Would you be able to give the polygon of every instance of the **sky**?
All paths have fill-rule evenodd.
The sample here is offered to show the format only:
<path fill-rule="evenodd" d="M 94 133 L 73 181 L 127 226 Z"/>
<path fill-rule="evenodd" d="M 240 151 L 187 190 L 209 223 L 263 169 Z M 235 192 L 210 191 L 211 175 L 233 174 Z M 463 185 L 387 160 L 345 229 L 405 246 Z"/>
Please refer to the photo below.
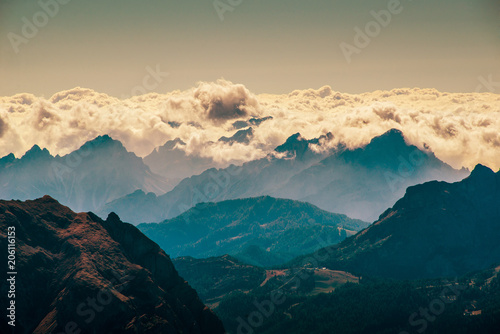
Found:
<path fill-rule="evenodd" d="M 359 93 L 408 87 L 433 88 L 447 92 L 492 91 L 498 85 L 484 85 L 484 81 L 500 81 L 500 0 L 401 0 L 399 6 L 394 6 L 394 0 L 215 0 L 39 0 L 0 0 L 0 97 L 25 92 L 48 98 L 57 92 L 82 87 L 120 98 L 152 92 L 162 93 L 194 87 L 198 81 L 213 82 L 221 78 L 242 84 L 254 93 L 285 94 L 297 89 L 319 88 L 329 84 L 336 92 Z M 380 14 L 382 24 L 377 22 L 373 13 L 390 13 L 390 17 Z"/>

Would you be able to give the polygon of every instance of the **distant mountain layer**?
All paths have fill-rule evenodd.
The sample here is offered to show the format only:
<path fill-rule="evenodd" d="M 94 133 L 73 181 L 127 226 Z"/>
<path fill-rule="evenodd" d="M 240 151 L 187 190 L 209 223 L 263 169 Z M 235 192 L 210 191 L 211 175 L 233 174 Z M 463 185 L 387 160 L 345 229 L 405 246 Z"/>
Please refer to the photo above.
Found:
<path fill-rule="evenodd" d="M 436 158 L 432 152 L 421 151 L 415 146 L 406 144 L 403 134 L 398 130 L 391 130 L 382 135 L 374 138 L 367 146 L 352 150 L 346 149 L 337 151 L 319 163 L 315 164 L 292 177 L 283 187 L 277 189 L 270 195 L 295 199 L 312 203 L 325 210 L 341 213 L 370 222 L 376 220 L 380 214 L 402 197 L 407 187 L 433 180 L 452 181 L 459 181 L 470 174 L 465 170 L 456 170 Z"/>
<path fill-rule="evenodd" d="M 208 169 L 216 165 L 214 161 L 210 158 L 205 158 L 197 156 L 189 156 L 181 147 L 186 144 L 181 139 L 177 138 L 177 139 L 166 142 L 163 146 L 156 148 L 147 156 L 143 160 L 146 165 L 150 167 L 151 171 L 168 179 L 173 180 L 177 183 L 181 180 L 190 176 L 199 174 Z"/>
<path fill-rule="evenodd" d="M 116 215 L 110 215 L 105 222 L 91 213 L 75 213 L 46 196 L 34 201 L 0 201 L 0 248 L 7 250 L 7 232 L 15 228 L 16 269 L 16 333 L 60 333 L 70 331 L 76 333 L 224 333 L 224 328 L 216 317 L 199 299 L 196 293 L 177 273 L 168 256 L 156 245 L 131 225 L 122 223 Z M 11 332 L 4 319 L 0 324 L 2 333 Z M 2 284 L 2 296 L 7 296 L 6 285 Z"/>
<path fill-rule="evenodd" d="M 351 219 L 344 215 L 329 213 L 309 204 L 290 200 L 267 197 L 261 197 L 200 204 L 175 218 L 159 223 L 141 224 L 137 227 L 173 257 L 188 256 L 199 258 L 229 254 L 249 263 L 263 266 L 267 266 L 285 263 L 297 256 L 311 252 L 327 245 L 335 244 L 367 226 L 366 222 Z"/>
<path fill-rule="evenodd" d="M 47 194 L 78 211 L 95 211 L 105 203 L 140 189 L 145 191 L 160 194 L 172 189 L 173 185 L 163 178 L 152 173 L 142 160 L 133 153 L 127 152 L 121 143 L 112 139 L 108 136 L 101 136 L 88 142 L 79 149 L 63 157 L 51 155 L 46 149 L 42 149 L 36 145 L 21 158 L 17 160 L 12 154 L 0 159 L 0 199 L 18 199 L 22 200 L 38 198 Z"/>
<path fill-rule="evenodd" d="M 332 269 L 345 270 L 365 275 L 404 279 L 410 279 L 459 276 L 471 271 L 482 270 L 500 262 L 500 172 L 495 173 L 486 167 L 478 165 L 467 179 L 456 183 L 448 183 L 435 181 L 408 188 L 405 196 L 383 214 L 378 221 L 365 230 L 337 245 L 322 250 L 331 254 L 326 260 L 320 261 L 319 265 Z"/>
<path fill-rule="evenodd" d="M 199 203 L 266 195 L 287 182 L 288 179 L 313 163 L 321 160 L 325 156 L 308 149 L 309 143 L 318 143 L 318 139 L 309 141 L 297 134 L 291 137 L 284 145 L 282 150 L 277 151 L 279 158 L 272 155 L 264 159 L 257 160 L 246 163 L 242 166 L 236 166 L 232 165 L 224 169 L 209 168 L 199 175 L 195 175 L 184 179 L 171 191 L 161 196 L 149 196 L 148 201 L 141 199 L 148 195 L 144 193 L 136 193 L 134 197 L 141 205 L 131 203 L 128 196 L 110 202 L 99 211 L 99 215 L 105 216 L 111 212 L 116 212 L 126 221 L 137 224 L 144 222 L 158 222 L 175 217 Z"/>
<path fill-rule="evenodd" d="M 174 217 L 201 202 L 208 202 L 267 195 L 282 198 L 286 198 L 308 202 L 330 212 L 336 212 L 367 221 L 375 221 L 379 215 L 403 196 L 406 187 L 432 180 L 455 181 L 461 180 L 469 174 L 467 170 L 456 170 L 436 158 L 432 153 L 419 150 L 417 147 L 406 144 L 403 134 L 398 130 L 392 130 L 375 138 L 365 147 L 351 150 L 341 146 L 331 149 L 326 149 L 333 135 L 329 134 L 316 139 L 306 140 L 298 134 L 291 136 L 284 144 L 277 147 L 274 153 L 263 159 L 252 161 L 239 166 L 233 166 L 223 169 L 209 169 L 200 174 L 183 180 L 171 191 L 155 198 L 150 198 L 146 201 L 141 199 L 147 194 L 136 193 L 134 197 L 141 204 L 133 205 L 126 196 L 109 203 L 98 213 L 104 216 L 110 212 L 116 212 L 127 221 L 134 223 L 155 222 Z"/>
<path fill-rule="evenodd" d="M 167 141 L 163 146 L 156 148 L 148 155 L 143 159 L 145 164 L 150 167 L 153 172 L 162 176 L 170 180 L 175 180 L 179 181 L 183 179 L 191 176 L 200 174 L 204 171 L 221 165 L 209 157 L 202 157 L 195 154 L 191 155 L 187 154 L 184 149 L 185 143 L 179 138 Z M 261 118 L 251 118 L 247 121 L 241 120 L 234 122 L 233 126 L 236 131 L 231 137 L 221 137 L 218 141 L 228 143 L 231 145 L 235 143 L 248 144 L 252 140 L 254 133 L 254 129 L 262 123 L 273 118 L 270 116 Z M 182 124 L 174 122 L 168 122 L 173 127 L 178 127 Z M 242 130 L 244 128 L 248 129 Z"/>

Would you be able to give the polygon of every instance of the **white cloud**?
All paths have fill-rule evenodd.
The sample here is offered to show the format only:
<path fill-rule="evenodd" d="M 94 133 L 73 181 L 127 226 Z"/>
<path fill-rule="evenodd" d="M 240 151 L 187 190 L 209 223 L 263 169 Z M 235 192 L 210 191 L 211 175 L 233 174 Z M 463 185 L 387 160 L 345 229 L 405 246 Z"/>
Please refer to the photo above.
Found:
<path fill-rule="evenodd" d="M 143 157 L 168 140 L 179 137 L 187 144 L 182 147 L 188 154 L 212 158 L 221 164 L 238 163 L 265 156 L 292 134 L 299 132 L 306 138 L 313 138 L 330 132 L 335 136 L 324 144 L 332 146 L 342 142 L 353 148 L 367 143 L 373 137 L 393 128 L 402 129 L 408 142 L 420 147 L 428 146 L 441 159 L 457 167 L 472 167 L 479 162 L 496 169 L 500 168 L 500 95 L 489 93 L 443 93 L 433 89 L 398 89 L 360 94 L 347 94 L 336 92 L 330 87 L 294 91 L 289 94 L 277 95 L 264 94 L 255 95 L 242 85 L 223 80 L 212 82 L 201 82 L 194 88 L 162 94 L 152 93 L 123 100 L 83 88 L 76 88 L 58 93 L 48 99 L 24 93 L 9 97 L 0 97 L 0 156 L 13 152 L 18 157 L 35 144 L 48 148 L 52 154 L 67 154 L 98 135 L 107 134 L 120 141 L 131 151 Z M 273 116 L 254 128 L 254 135 L 249 145 L 237 144 L 230 145 L 217 141 L 222 136 L 231 137 L 236 131 L 231 124 L 235 121 L 264 116 Z"/>

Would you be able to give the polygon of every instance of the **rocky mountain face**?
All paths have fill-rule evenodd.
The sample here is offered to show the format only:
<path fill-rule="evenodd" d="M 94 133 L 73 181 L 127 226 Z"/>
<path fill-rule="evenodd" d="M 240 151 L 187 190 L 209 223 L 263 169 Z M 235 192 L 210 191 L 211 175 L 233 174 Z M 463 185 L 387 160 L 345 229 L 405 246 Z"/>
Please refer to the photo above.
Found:
<path fill-rule="evenodd" d="M 79 149 L 63 157 L 51 155 L 46 149 L 42 149 L 36 145 L 18 160 L 12 154 L 0 159 L 0 199 L 17 199 L 22 200 L 38 198 L 47 194 L 78 211 L 93 211 L 100 207 L 107 202 L 141 189 L 147 193 L 151 192 L 161 194 L 173 188 L 173 184 L 152 172 L 135 154 L 127 151 L 120 142 L 114 140 L 108 136 L 101 136 L 86 143 Z"/>
<path fill-rule="evenodd" d="M 17 273 L 15 285 L 16 333 L 98 333 L 224 333 L 224 328 L 215 315 L 201 302 L 196 293 L 177 273 L 168 255 L 133 226 L 122 222 L 112 213 L 105 222 L 91 213 L 75 213 L 50 197 L 46 196 L 33 201 L 0 201 L 0 248 L 7 249 L 7 231 L 13 230 L 15 234 L 15 269 Z M 4 318 L 1 323 L 1 333 L 7 333 L 9 329 Z M 6 297 L 8 286 L 2 282 L 1 294 Z"/>
<path fill-rule="evenodd" d="M 460 182 L 450 183 L 434 181 L 408 188 L 404 197 L 381 215 L 379 220 L 363 231 L 339 244 L 325 249 L 330 255 L 328 259 L 318 264 L 334 269 L 339 269 L 366 275 L 403 279 L 411 279 L 461 276 L 468 272 L 485 269 L 500 262 L 500 186 L 500 172 L 495 173 L 486 167 L 478 164 L 469 177 Z"/>
<path fill-rule="evenodd" d="M 291 136 L 284 144 L 277 147 L 274 153 L 266 158 L 246 163 L 241 166 L 230 166 L 224 169 L 209 169 L 200 174 L 183 180 L 171 191 L 154 199 L 149 200 L 145 207 L 130 206 L 125 197 L 109 203 L 100 211 L 101 216 L 111 212 L 116 212 L 126 220 L 133 223 L 152 222 L 174 217 L 201 202 L 209 202 L 266 195 L 303 201 L 313 204 L 324 210 L 345 214 L 351 217 L 368 221 L 375 221 L 380 214 L 403 196 L 406 187 L 432 180 L 438 180 L 454 182 L 462 179 L 470 173 L 465 170 L 456 170 L 436 158 L 431 152 L 421 151 L 417 147 L 407 144 L 402 133 L 398 130 L 392 130 L 375 138 L 365 147 L 351 150 L 341 146 L 331 149 L 326 149 L 328 143 L 333 137 L 332 133 L 309 141 L 298 134 Z M 148 222 L 142 218 L 144 213 L 153 219 Z"/>
<path fill-rule="evenodd" d="M 344 215 L 329 213 L 309 204 L 285 199 L 278 199 L 267 197 L 260 197 L 199 204 L 179 216 L 161 223 L 139 224 L 138 228 L 173 257 L 188 256 L 199 258 L 229 254 L 247 263 L 264 266 L 282 264 L 298 256 L 312 252 L 324 246 L 337 243 L 369 225 L 365 222 L 351 219 Z"/>

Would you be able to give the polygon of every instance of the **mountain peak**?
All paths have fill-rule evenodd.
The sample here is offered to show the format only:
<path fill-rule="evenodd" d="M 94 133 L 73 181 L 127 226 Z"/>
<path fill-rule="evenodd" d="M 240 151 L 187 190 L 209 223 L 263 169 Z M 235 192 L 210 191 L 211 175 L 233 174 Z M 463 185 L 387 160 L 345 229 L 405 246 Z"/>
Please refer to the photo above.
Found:
<path fill-rule="evenodd" d="M 87 141 L 79 150 L 90 150 L 96 148 L 102 148 L 115 147 L 120 149 L 124 149 L 123 145 L 120 141 L 112 139 L 109 135 L 105 134 L 106 135 L 101 135 L 97 137 L 92 140 Z"/>
<path fill-rule="evenodd" d="M 31 149 L 26 152 L 22 158 L 22 159 L 26 160 L 27 159 L 29 160 L 43 158 L 51 157 L 50 153 L 46 148 L 42 149 L 37 145 L 35 144 Z"/>
<path fill-rule="evenodd" d="M 240 130 L 236 132 L 233 136 L 228 138 L 224 136 L 218 139 L 220 140 L 218 141 L 225 142 L 231 145 L 236 142 L 237 143 L 248 144 L 253 136 L 253 129 L 254 128 L 250 127 L 248 129 Z"/>
<path fill-rule="evenodd" d="M 186 143 L 178 137 L 172 140 L 169 140 L 162 145 L 163 146 L 155 147 L 153 150 L 145 159 L 147 160 L 148 158 L 149 157 L 158 155 L 158 153 L 169 154 L 173 151 L 175 150 L 179 150 L 179 149 L 175 147 L 178 145 L 182 146 L 186 145 Z"/>
<path fill-rule="evenodd" d="M 177 144 L 184 145 L 186 145 L 187 144 L 178 137 L 173 140 L 170 140 L 165 143 L 162 147 L 163 149 L 172 150 L 174 149 Z"/>
<path fill-rule="evenodd" d="M 105 134 L 106 135 L 101 135 L 90 141 L 88 141 L 94 144 L 105 144 L 109 143 L 114 142 L 114 138 L 113 140 L 109 135 Z"/>
<path fill-rule="evenodd" d="M 296 133 L 292 135 L 288 138 L 287 139 L 285 143 L 291 143 L 299 141 L 304 141 L 304 140 L 299 132 Z"/>
<path fill-rule="evenodd" d="M 106 221 L 109 222 L 121 222 L 121 220 L 118 215 L 114 212 L 110 212 L 112 213 L 109 213 L 107 218 Z"/>
<path fill-rule="evenodd" d="M 500 250 L 497 246 L 500 235 L 498 224 L 500 220 L 500 189 L 494 173 L 488 168 L 478 164 L 469 178 L 453 183 L 434 181 L 408 187 L 405 196 L 392 207 L 382 214 L 379 219 L 364 231 L 345 241 L 337 247 L 336 254 L 326 261 L 329 268 L 339 268 L 365 275 L 405 279 L 412 279 L 462 276 L 468 272 L 485 269 L 500 260 Z"/>
<path fill-rule="evenodd" d="M 333 139 L 334 137 L 334 135 L 330 132 L 329 132 L 324 135 L 322 135 L 318 138 L 318 142 L 322 140 L 329 141 Z"/>
<path fill-rule="evenodd" d="M 397 136 L 404 138 L 403 133 L 401 130 L 394 128 L 393 128 L 389 130 L 382 135 Z"/>
<path fill-rule="evenodd" d="M 1 158 L 0 159 L 0 165 L 5 164 L 11 163 L 11 162 L 15 161 L 16 158 L 14 154 L 12 153 L 9 154 Z"/>
<path fill-rule="evenodd" d="M 393 128 L 394 129 L 391 129 L 379 136 L 374 137 L 371 141 L 370 144 L 378 144 L 383 143 L 385 144 L 390 143 L 392 144 L 397 143 L 401 144 L 402 142 L 406 147 L 406 145 L 403 133 L 401 130 Z"/>
<path fill-rule="evenodd" d="M 402 131 L 395 129 L 391 129 L 381 135 L 374 137 L 370 142 L 364 149 L 375 152 L 396 152 L 405 151 L 412 146 L 406 143 Z"/>
<path fill-rule="evenodd" d="M 420 150 L 415 146 L 406 143 L 402 131 L 395 129 L 391 129 L 383 134 L 372 138 L 369 144 L 363 147 L 352 150 L 343 151 L 340 155 L 344 160 L 350 163 L 355 163 L 370 168 L 382 168 L 386 170 L 397 171 L 402 165 L 402 160 L 406 161 L 413 156 L 418 158 L 418 165 L 422 168 L 425 161 L 430 161 L 439 165 L 439 161 L 432 155 Z M 419 167 L 417 165 L 413 165 L 407 168 Z"/>
<path fill-rule="evenodd" d="M 294 154 L 297 159 L 302 160 L 307 153 L 315 154 L 314 151 L 309 149 L 309 144 L 320 145 L 329 140 L 333 139 L 333 134 L 329 132 L 329 133 L 322 135 L 318 138 L 314 138 L 309 140 L 302 137 L 300 133 L 296 133 L 291 136 L 287 139 L 285 143 L 275 148 L 276 152 L 282 153 L 286 152 Z"/>
<path fill-rule="evenodd" d="M 275 151 L 280 152 L 292 151 L 292 152 L 296 149 L 297 145 L 306 144 L 308 144 L 306 140 L 302 137 L 300 133 L 296 133 L 287 138 L 287 140 L 283 144 L 275 148 Z"/>
<path fill-rule="evenodd" d="M 486 177 L 490 177 L 496 174 L 495 173 L 495 172 L 489 168 L 481 164 L 477 164 L 471 173 L 469 177 L 469 179 L 483 179 Z"/>
<path fill-rule="evenodd" d="M 47 202 L 58 203 L 58 204 L 60 203 L 49 195 L 45 195 L 40 199 L 39 200 L 39 201 L 43 202 Z"/>

